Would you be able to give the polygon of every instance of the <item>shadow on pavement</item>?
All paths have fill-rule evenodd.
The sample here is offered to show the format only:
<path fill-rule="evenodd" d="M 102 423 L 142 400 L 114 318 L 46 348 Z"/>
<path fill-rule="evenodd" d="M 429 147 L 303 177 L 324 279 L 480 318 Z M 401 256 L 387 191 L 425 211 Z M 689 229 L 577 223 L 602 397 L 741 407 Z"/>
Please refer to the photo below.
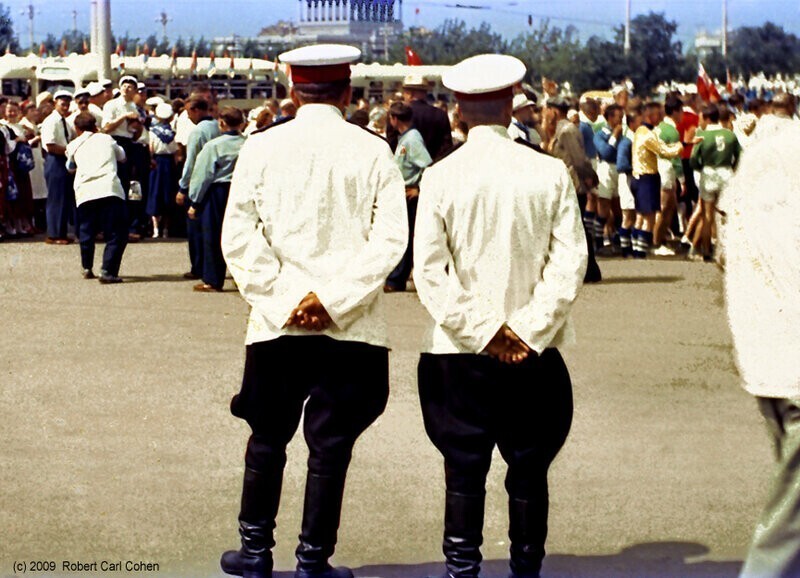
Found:
<path fill-rule="evenodd" d="M 711 561 L 691 561 L 710 552 L 706 546 L 689 542 L 659 542 L 633 545 L 614 555 L 578 556 L 563 554 L 551 554 L 545 559 L 542 578 L 736 578 L 742 564 L 738 561 L 715 562 Z M 428 576 L 441 576 L 444 571 L 444 563 L 437 562 L 413 565 L 393 565 L 367 566 L 353 569 L 358 578 L 424 578 Z M 489 560 L 482 563 L 482 578 L 507 578 L 509 571 L 507 560 Z M 290 578 L 292 573 L 275 573 L 276 578 Z"/>
<path fill-rule="evenodd" d="M 618 284 L 637 284 L 660 283 L 674 283 L 685 280 L 683 276 L 651 276 L 647 277 L 644 276 L 640 277 L 620 277 L 604 278 L 599 285 Z"/>
<path fill-rule="evenodd" d="M 181 274 L 159 274 L 147 276 L 130 276 L 122 274 L 122 277 L 125 283 L 138 283 L 161 282 L 183 282 L 188 283 L 193 280 L 188 280 Z"/>

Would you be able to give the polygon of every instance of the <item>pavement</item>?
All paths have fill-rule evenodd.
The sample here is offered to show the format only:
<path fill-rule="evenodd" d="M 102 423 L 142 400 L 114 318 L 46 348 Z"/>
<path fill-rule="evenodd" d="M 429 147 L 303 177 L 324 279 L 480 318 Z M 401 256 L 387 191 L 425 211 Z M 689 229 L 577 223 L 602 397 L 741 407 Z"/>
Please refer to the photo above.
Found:
<path fill-rule="evenodd" d="M 228 413 L 229 398 L 239 389 L 244 357 L 243 345 L 248 308 L 230 283 L 223 294 L 194 293 L 181 275 L 188 267 L 185 242 L 158 239 L 128 246 L 122 268 L 123 285 L 104 285 L 82 278 L 77 246 L 47 246 L 40 241 L 3 242 L 0 251 L 0 576 L 136 576 L 219 577 L 218 554 L 237 545 L 237 517 L 247 426 Z M 754 400 L 739 387 L 721 293 L 721 274 L 715 265 L 674 260 L 602 260 L 604 283 L 584 287 L 573 311 L 579 342 L 563 351 L 573 379 L 576 412 L 570 437 L 550 471 L 551 513 L 544 577 L 736 577 L 769 484 L 772 450 Z M 349 476 L 335 562 L 353 567 L 358 577 L 415 578 L 442 571 L 441 539 L 444 492 L 441 459 L 425 436 L 416 391 L 416 362 L 426 314 L 414 293 L 391 294 L 391 396 L 386 412 L 358 443 Z M 306 451 L 300 435 L 290 445 L 275 546 L 276 576 L 290 577 L 302 504 Z M 484 549 L 486 578 L 507 575 L 506 505 L 503 489 L 504 468 L 498 454 L 489 477 Z M 127 562 L 158 564 L 158 569 L 125 572 Z M 122 571 L 100 572 L 103 563 L 122 563 Z"/>

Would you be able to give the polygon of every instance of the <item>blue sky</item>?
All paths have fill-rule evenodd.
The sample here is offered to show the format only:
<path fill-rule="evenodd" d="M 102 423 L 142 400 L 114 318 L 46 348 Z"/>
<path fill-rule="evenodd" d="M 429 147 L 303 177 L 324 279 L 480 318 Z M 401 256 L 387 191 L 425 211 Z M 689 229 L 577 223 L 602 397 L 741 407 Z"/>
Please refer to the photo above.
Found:
<path fill-rule="evenodd" d="M 255 35 L 264 26 L 278 21 L 297 18 L 298 0 L 220 0 L 212 2 L 204 0 L 111 0 L 112 24 L 114 32 L 144 37 L 154 32 L 160 35 L 161 27 L 156 20 L 163 9 L 169 14 L 168 34 L 172 37 L 213 37 L 235 33 L 241 36 Z M 563 27 L 571 23 L 578 27 L 584 39 L 594 34 L 608 35 L 613 26 L 624 21 L 626 0 L 404 0 L 404 24 L 434 27 L 447 18 L 459 18 L 474 26 L 488 21 L 494 29 L 508 37 L 513 37 L 526 30 L 528 13 L 536 19 L 549 16 L 553 24 Z M 722 0 L 632 0 L 633 14 L 655 11 L 662 12 L 679 23 L 679 38 L 685 42 L 692 40 L 697 29 L 719 30 L 721 23 Z M 755 25 L 771 20 L 796 33 L 800 32 L 800 3 L 792 0 L 728 0 L 730 26 Z M 48 33 L 58 34 L 72 26 L 72 11 L 77 11 L 78 28 L 88 31 L 90 0 L 32 0 L 37 12 L 34 22 L 35 40 L 40 41 Z M 28 36 L 28 19 L 20 14 L 28 4 L 28 0 L 0 1 L 10 9 L 18 35 L 26 43 Z M 456 8 L 456 3 L 486 7 L 482 9 Z"/>

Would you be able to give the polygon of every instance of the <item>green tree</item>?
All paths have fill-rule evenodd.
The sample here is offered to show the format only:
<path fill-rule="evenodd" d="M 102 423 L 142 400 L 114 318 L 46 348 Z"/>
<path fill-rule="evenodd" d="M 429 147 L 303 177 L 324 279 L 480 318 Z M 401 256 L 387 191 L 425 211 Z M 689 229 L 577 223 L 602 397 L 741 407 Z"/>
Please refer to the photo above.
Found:
<path fill-rule="evenodd" d="M 241 43 L 241 55 L 246 58 L 263 58 L 259 44 L 251 38 L 248 38 Z"/>
<path fill-rule="evenodd" d="M 449 19 L 433 31 L 417 28 L 412 28 L 398 41 L 392 45 L 389 54 L 389 62 L 405 62 L 404 46 L 410 46 L 419 55 L 425 64 L 454 64 L 470 56 L 483 53 L 500 53 L 507 52 L 508 45 L 501 35 L 494 32 L 489 24 L 483 23 L 477 28 L 467 29 L 465 21 Z"/>
<path fill-rule="evenodd" d="M 664 13 L 650 13 L 635 17 L 631 23 L 631 50 L 626 61 L 629 75 L 638 93 L 647 94 L 661 82 L 680 78 L 685 66 L 681 43 L 673 39 L 677 30 L 677 23 L 666 19 Z M 624 38 L 624 28 L 621 26 L 616 29 L 616 43 L 621 46 Z"/>
<path fill-rule="evenodd" d="M 146 44 L 148 48 L 151 52 L 155 48 L 157 49 L 159 45 L 159 40 L 155 34 L 150 34 L 143 42 L 142 48 L 143 50 Z"/>
<path fill-rule="evenodd" d="M 191 53 L 191 51 L 187 44 L 180 35 L 174 45 L 175 50 L 178 56 L 189 56 Z"/>
<path fill-rule="evenodd" d="M 800 40 L 796 35 L 788 33 L 782 27 L 770 21 L 759 27 L 743 27 L 736 29 L 730 37 L 729 50 L 728 54 L 732 73 L 751 75 L 762 71 L 769 76 L 778 73 L 800 72 Z"/>
<path fill-rule="evenodd" d="M 583 47 L 580 60 L 582 64 L 573 73 L 572 81 L 576 92 L 580 93 L 590 90 L 600 90 L 608 88 L 614 83 L 621 81 L 629 74 L 629 60 L 624 54 L 623 44 L 610 41 L 593 35 Z"/>
<path fill-rule="evenodd" d="M 19 44 L 13 28 L 13 22 L 10 15 L 10 10 L 0 3 L 0 50 L 4 51 L 8 49 L 12 52 L 17 52 L 19 49 Z"/>
<path fill-rule="evenodd" d="M 195 50 L 198 56 L 209 56 L 210 50 L 210 45 L 202 35 L 196 42 L 192 38 L 190 42 L 191 46 L 191 50 Z"/>
<path fill-rule="evenodd" d="M 540 23 L 539 28 L 528 33 L 518 36 L 511 44 L 509 48 L 510 53 L 521 59 L 526 65 L 528 72 L 528 78 L 534 85 L 538 85 L 538 81 L 543 77 L 548 77 L 560 83 L 567 82 L 574 83 L 576 71 L 582 67 L 581 57 L 582 49 L 576 28 L 570 25 L 565 29 L 552 26 L 546 20 Z"/>

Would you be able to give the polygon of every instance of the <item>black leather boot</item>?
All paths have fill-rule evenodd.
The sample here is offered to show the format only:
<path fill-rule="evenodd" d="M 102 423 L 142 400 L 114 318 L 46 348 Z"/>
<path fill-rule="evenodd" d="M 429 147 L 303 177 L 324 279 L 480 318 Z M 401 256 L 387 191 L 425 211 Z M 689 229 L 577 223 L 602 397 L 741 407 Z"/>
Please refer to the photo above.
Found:
<path fill-rule="evenodd" d="M 327 561 L 334 553 L 339 525 L 345 479 L 345 475 L 325 476 L 309 472 L 307 477 L 302 525 L 296 556 L 298 561 L 295 578 L 353 578 L 353 572 L 347 568 L 332 568 Z"/>
<path fill-rule="evenodd" d="M 479 578 L 481 559 L 480 547 L 482 543 L 482 533 L 484 518 L 485 495 L 466 495 L 448 491 L 446 495 L 443 549 L 447 571 L 441 578 Z"/>
<path fill-rule="evenodd" d="M 545 543 L 548 529 L 547 524 L 548 508 L 546 494 L 545 501 L 535 500 L 509 499 L 509 516 L 510 558 L 511 578 L 539 578 L 542 564 L 545 554 Z"/>
<path fill-rule="evenodd" d="M 283 471 L 282 467 L 272 472 L 261 472 L 245 467 L 241 507 L 239 518 L 239 529 L 242 547 L 237 551 L 225 551 L 220 560 L 221 569 L 227 574 L 252 578 L 271 578 L 273 565 L 271 549 L 275 545 L 273 532 L 280 499 Z"/>

